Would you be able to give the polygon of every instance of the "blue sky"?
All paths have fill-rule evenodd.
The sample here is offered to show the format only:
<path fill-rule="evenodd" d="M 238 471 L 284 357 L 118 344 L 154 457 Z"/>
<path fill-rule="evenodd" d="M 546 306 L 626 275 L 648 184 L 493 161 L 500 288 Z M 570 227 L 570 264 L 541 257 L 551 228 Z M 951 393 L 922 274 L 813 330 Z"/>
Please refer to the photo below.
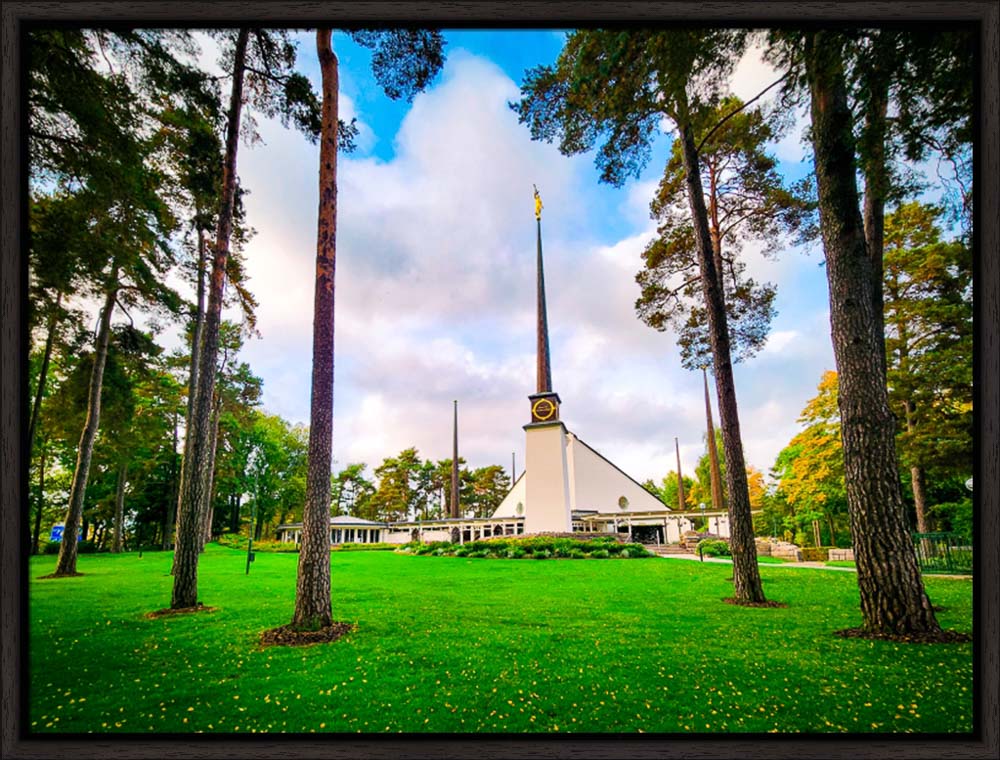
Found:
<path fill-rule="evenodd" d="M 441 75 L 411 103 L 389 101 L 372 81 L 367 52 L 336 32 L 333 43 L 341 63 L 341 114 L 356 117 L 362 130 L 358 151 L 339 160 L 334 453 L 337 468 L 359 460 L 371 466 L 411 445 L 426 458 L 450 457 L 452 399 L 459 399 L 461 453 L 472 465 L 524 463 L 522 425 L 528 421 L 527 395 L 534 391 L 534 223 L 531 185 L 537 185 L 544 200 L 543 226 L 553 379 L 567 427 L 639 480 L 674 470 L 674 436 L 680 439 L 683 467 L 689 473 L 704 449 L 705 418 L 700 375 L 681 368 L 673 334 L 654 331 L 638 321 L 633 309 L 641 251 L 655 229 L 647 210 L 671 142 L 664 133 L 643 175 L 618 189 L 599 184 L 592 155 L 566 158 L 552 145 L 533 142 L 510 108 L 526 67 L 555 61 L 563 36 L 555 31 L 447 31 L 447 62 Z M 249 341 L 242 356 L 264 380 L 264 407 L 293 422 L 308 422 L 318 149 L 298 134 L 258 116 L 262 144 L 241 147 L 239 173 L 246 189 L 248 220 L 258 233 L 246 249 L 250 287 L 258 297 L 260 338 Z M 747 461 L 765 472 L 798 428 L 796 418 L 826 369 L 832 369 L 825 275 L 819 251 L 785 250 L 777 260 L 765 260 L 750 246 L 747 265 L 754 276 L 778 284 L 777 315 L 767 350 L 735 371 Z M 752 49 L 736 67 L 732 88 L 747 99 L 776 78 Z M 811 168 L 800 139 L 801 117 L 792 133 L 773 147 L 786 177 L 796 180 Z M 319 86 L 313 33 L 299 35 L 300 70 Z"/>

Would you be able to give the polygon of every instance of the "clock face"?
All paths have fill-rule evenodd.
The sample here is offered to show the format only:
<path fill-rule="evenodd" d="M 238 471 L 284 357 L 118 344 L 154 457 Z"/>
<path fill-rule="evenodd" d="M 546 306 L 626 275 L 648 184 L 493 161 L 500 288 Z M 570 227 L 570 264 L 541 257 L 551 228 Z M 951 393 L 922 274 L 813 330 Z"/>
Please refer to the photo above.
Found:
<path fill-rule="evenodd" d="M 532 413 L 534 421 L 546 421 L 552 418 L 555 414 L 556 410 L 556 406 L 554 402 L 546 397 L 535 401 L 532 406 Z"/>

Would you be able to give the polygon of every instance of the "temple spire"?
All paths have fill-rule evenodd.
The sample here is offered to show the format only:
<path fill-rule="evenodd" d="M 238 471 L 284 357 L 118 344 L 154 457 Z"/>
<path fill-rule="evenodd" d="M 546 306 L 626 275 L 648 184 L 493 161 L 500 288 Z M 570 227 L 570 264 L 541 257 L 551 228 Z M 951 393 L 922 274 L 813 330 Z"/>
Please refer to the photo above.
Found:
<path fill-rule="evenodd" d="M 452 466 L 451 470 L 450 511 L 450 517 L 455 518 L 460 517 L 459 504 L 459 471 L 458 448 L 457 407 L 457 400 L 454 400 L 453 448 Z"/>
<path fill-rule="evenodd" d="M 677 462 L 678 494 L 678 508 L 681 512 L 685 510 L 686 502 L 681 466 L 681 461 L 679 451 L 679 445 L 678 438 L 675 436 L 675 446 Z"/>
<path fill-rule="evenodd" d="M 537 393 L 548 393 L 552 391 L 549 345 L 547 325 L 541 234 L 541 218 L 542 202 L 536 186 L 534 192 L 535 211 L 537 232 Z"/>
<path fill-rule="evenodd" d="M 710 474 L 713 509 L 725 509 L 719 461 L 714 429 L 707 376 L 707 367 L 702 367 L 703 371 L 707 426 L 707 443 L 710 466 Z"/>

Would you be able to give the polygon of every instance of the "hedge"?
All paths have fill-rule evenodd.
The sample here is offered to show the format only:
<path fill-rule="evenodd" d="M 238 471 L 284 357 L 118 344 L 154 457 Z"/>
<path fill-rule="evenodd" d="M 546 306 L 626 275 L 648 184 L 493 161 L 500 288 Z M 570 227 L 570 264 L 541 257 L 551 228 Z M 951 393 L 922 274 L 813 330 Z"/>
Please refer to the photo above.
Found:
<path fill-rule="evenodd" d="M 565 537 L 538 536 L 502 537 L 472 541 L 461 545 L 445 541 L 438 541 L 425 544 L 411 543 L 400 547 L 399 551 L 428 556 L 447 556 L 481 558 L 531 559 L 561 558 L 572 559 L 620 557 L 625 558 L 642 558 L 654 556 L 643 545 L 636 543 L 623 544 L 614 536 L 581 539 Z"/>

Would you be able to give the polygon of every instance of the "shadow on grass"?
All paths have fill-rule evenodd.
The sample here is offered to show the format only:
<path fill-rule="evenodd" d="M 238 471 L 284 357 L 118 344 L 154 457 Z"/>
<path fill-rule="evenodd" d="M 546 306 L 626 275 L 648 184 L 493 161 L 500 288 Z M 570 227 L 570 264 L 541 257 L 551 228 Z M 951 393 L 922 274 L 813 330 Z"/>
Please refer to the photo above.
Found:
<path fill-rule="evenodd" d="M 144 616 L 150 619 L 154 619 L 164 617 L 204 612 L 215 612 L 218 608 L 206 606 L 200 602 L 195 607 L 175 608 L 165 608 L 148 613 Z"/>
<path fill-rule="evenodd" d="M 282 626 L 262 632 L 260 639 L 261 647 L 276 646 L 306 646 L 324 643 L 331 643 L 338 640 L 355 629 L 354 625 L 349 623 L 334 621 L 331 625 L 312 631 L 295 630 L 291 625 Z"/>
<path fill-rule="evenodd" d="M 37 580 L 52 579 L 74 577 L 80 577 L 84 575 L 84 573 L 76 572 L 70 573 L 54 573 L 37 577 L 39 578 Z"/>

